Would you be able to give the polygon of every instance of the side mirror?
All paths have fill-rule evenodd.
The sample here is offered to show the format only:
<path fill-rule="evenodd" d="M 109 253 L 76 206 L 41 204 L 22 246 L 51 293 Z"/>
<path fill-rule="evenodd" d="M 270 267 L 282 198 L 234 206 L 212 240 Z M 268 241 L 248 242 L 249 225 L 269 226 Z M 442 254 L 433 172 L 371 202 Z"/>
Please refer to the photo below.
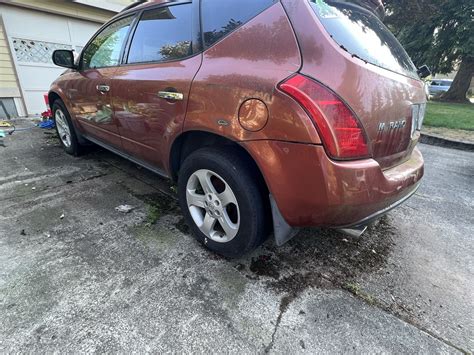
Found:
<path fill-rule="evenodd" d="M 423 79 L 431 75 L 431 72 L 428 66 L 424 65 L 419 68 L 418 68 L 417 72 L 420 78 Z"/>
<path fill-rule="evenodd" d="M 77 69 L 77 67 L 74 62 L 74 56 L 73 51 L 69 50 L 55 50 L 53 53 L 52 58 L 53 62 L 55 65 L 71 69 Z"/>

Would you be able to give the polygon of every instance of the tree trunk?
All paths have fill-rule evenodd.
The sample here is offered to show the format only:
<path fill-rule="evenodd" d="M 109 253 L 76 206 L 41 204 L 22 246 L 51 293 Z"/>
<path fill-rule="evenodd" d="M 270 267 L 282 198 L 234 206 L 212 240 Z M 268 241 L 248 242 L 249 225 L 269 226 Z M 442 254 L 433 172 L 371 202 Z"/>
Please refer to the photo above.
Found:
<path fill-rule="evenodd" d="M 439 99 L 440 101 L 461 102 L 468 102 L 470 101 L 466 98 L 466 94 L 470 86 L 471 81 L 474 73 L 474 57 L 465 57 L 462 61 L 458 72 L 454 79 L 450 88 L 447 92 L 441 95 Z"/>

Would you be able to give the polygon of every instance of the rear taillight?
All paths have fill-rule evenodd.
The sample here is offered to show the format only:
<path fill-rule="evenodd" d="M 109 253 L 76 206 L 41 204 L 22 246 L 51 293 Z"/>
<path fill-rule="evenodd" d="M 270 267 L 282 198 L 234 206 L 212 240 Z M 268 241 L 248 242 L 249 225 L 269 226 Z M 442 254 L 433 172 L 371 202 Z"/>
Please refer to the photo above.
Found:
<path fill-rule="evenodd" d="M 339 159 L 348 159 L 365 158 L 369 156 L 369 150 L 366 138 L 362 127 L 355 115 L 343 101 L 326 87 L 307 77 L 299 74 L 296 74 L 283 82 L 279 85 L 280 89 L 296 100 L 308 113 L 315 125 L 320 135 L 327 152 L 332 158 Z"/>

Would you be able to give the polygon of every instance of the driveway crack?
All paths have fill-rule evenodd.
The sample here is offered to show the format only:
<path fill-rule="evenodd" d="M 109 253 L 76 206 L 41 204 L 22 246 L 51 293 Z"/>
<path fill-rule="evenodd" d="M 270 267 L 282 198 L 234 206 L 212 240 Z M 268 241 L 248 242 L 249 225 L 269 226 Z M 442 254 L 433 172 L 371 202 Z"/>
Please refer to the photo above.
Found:
<path fill-rule="evenodd" d="M 350 293 L 355 297 L 361 300 L 369 305 L 377 308 L 388 314 L 392 315 L 397 318 L 403 322 L 408 324 L 416 328 L 422 332 L 445 344 L 446 345 L 455 349 L 464 354 L 471 354 L 470 352 L 456 345 L 424 327 L 418 323 L 410 317 L 397 312 L 396 312 L 383 302 L 372 296 L 358 289 L 356 289 L 349 284 L 341 285 L 343 284 L 337 284 L 340 288 Z"/>
<path fill-rule="evenodd" d="M 282 297 L 281 302 L 280 300 L 279 312 L 274 329 L 272 335 L 270 343 L 265 347 L 265 353 L 269 353 L 272 349 L 274 345 L 275 337 L 277 332 L 283 316 L 289 306 L 294 300 L 297 296 L 296 294 L 290 294 Z"/>

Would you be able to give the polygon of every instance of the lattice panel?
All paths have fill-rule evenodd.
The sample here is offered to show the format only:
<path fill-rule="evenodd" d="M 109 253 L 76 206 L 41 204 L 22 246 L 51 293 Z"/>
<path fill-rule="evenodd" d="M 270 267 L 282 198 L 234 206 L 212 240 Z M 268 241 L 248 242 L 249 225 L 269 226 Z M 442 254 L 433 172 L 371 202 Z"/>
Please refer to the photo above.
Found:
<path fill-rule="evenodd" d="M 72 46 L 65 44 L 31 40 L 19 38 L 13 38 L 13 45 L 16 57 L 18 61 L 22 62 L 45 63 L 52 63 L 52 54 L 54 50 L 61 49 L 72 49 Z"/>

